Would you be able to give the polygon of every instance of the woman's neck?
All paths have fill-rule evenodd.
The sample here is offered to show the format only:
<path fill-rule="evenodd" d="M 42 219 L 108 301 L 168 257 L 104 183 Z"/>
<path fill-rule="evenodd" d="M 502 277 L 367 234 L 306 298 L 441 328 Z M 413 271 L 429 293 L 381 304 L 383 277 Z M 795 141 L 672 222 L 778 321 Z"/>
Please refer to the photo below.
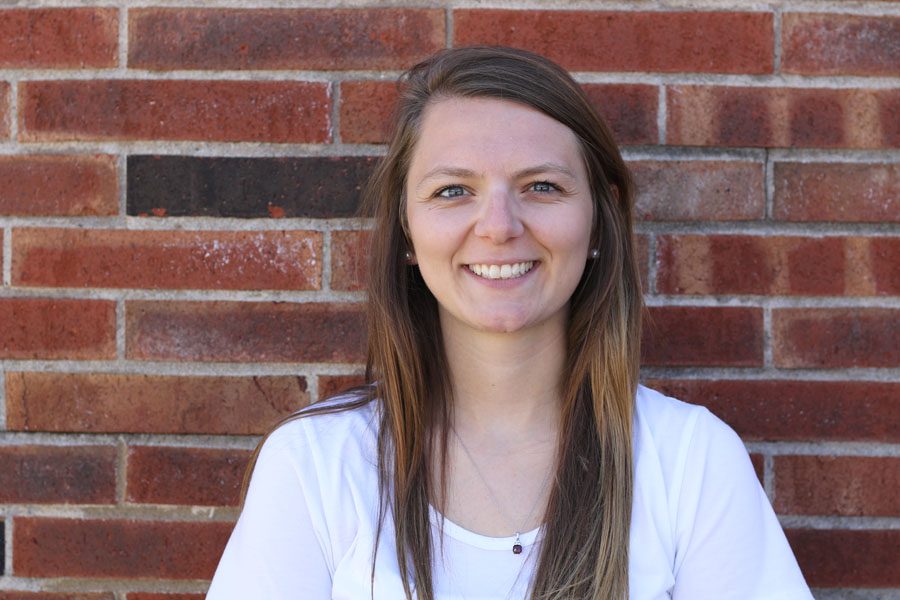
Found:
<path fill-rule="evenodd" d="M 463 327 L 444 327 L 444 344 L 450 368 L 453 397 L 454 428 L 461 433 L 490 445 L 519 444 L 526 442 L 544 443 L 555 439 L 558 426 L 561 399 L 560 384 L 566 356 L 565 324 L 547 323 L 529 330 L 513 333 L 487 333 Z"/>

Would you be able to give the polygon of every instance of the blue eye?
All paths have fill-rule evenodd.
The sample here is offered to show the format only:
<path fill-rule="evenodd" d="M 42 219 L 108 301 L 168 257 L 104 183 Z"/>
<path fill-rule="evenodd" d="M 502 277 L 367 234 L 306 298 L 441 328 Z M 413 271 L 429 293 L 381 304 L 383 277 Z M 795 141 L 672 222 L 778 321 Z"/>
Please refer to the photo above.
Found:
<path fill-rule="evenodd" d="M 457 197 L 462 196 L 466 193 L 464 187 L 457 185 L 449 185 L 439 190 L 435 195 L 446 198 L 453 198 Z"/>
<path fill-rule="evenodd" d="M 532 191 L 539 192 L 549 192 L 554 191 L 558 188 L 553 184 L 549 182 L 545 181 L 540 181 L 532 184 Z"/>

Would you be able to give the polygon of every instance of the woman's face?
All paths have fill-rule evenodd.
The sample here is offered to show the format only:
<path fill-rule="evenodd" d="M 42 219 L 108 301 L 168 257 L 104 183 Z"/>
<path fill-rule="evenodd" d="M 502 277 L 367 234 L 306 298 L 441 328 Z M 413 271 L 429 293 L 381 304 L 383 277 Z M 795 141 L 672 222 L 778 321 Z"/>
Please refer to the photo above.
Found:
<path fill-rule="evenodd" d="M 593 206 L 587 175 L 575 135 L 568 127 L 534 109 L 511 101 L 482 98 L 448 98 L 427 105 L 407 176 L 406 207 L 409 231 L 416 262 L 424 280 L 438 302 L 445 333 L 448 327 L 462 327 L 489 332 L 514 332 L 538 326 L 565 327 L 568 302 L 581 277 L 587 261 L 593 221 Z"/>

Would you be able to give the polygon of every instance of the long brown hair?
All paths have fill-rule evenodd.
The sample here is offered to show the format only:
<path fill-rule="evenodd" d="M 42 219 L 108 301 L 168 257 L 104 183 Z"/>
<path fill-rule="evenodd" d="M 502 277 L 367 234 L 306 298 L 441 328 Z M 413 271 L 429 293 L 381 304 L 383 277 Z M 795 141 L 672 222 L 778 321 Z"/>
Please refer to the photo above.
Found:
<path fill-rule="evenodd" d="M 577 83 L 561 68 L 543 57 L 510 48 L 469 47 L 442 51 L 409 70 L 400 80 L 400 97 L 388 150 L 373 176 L 365 196 L 365 214 L 375 217 L 369 275 L 367 388 L 338 410 L 376 400 L 381 408 L 378 447 L 381 508 L 378 532 L 388 511 L 393 515 L 396 553 L 407 599 L 433 600 L 432 543 L 429 502 L 442 511 L 444 499 L 435 493 L 446 488 L 445 458 L 452 405 L 448 365 L 444 352 L 436 302 L 417 270 L 405 259 L 410 247 L 405 230 L 404 189 L 423 114 L 428 102 L 447 97 L 488 97 L 517 102 L 534 108 L 567 126 L 576 134 L 587 170 L 594 204 L 595 223 L 591 248 L 599 248 L 599 257 L 589 261 L 570 302 L 558 460 L 544 519 L 544 534 L 532 586 L 532 599 L 624 599 L 628 592 L 628 553 L 633 481 L 632 431 L 633 403 L 638 380 L 641 301 L 640 285 L 632 238 L 632 181 L 612 137 Z"/>

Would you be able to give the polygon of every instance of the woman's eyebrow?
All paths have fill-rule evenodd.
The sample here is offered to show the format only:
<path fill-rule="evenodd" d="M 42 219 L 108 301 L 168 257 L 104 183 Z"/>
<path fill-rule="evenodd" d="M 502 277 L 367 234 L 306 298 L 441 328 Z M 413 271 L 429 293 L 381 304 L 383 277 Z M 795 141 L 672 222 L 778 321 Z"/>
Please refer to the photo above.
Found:
<path fill-rule="evenodd" d="M 575 176 L 571 169 L 561 164 L 557 163 L 548 162 L 521 170 L 515 173 L 514 178 L 519 179 L 543 173 L 556 173 L 567 176 L 571 178 L 575 178 Z"/>

